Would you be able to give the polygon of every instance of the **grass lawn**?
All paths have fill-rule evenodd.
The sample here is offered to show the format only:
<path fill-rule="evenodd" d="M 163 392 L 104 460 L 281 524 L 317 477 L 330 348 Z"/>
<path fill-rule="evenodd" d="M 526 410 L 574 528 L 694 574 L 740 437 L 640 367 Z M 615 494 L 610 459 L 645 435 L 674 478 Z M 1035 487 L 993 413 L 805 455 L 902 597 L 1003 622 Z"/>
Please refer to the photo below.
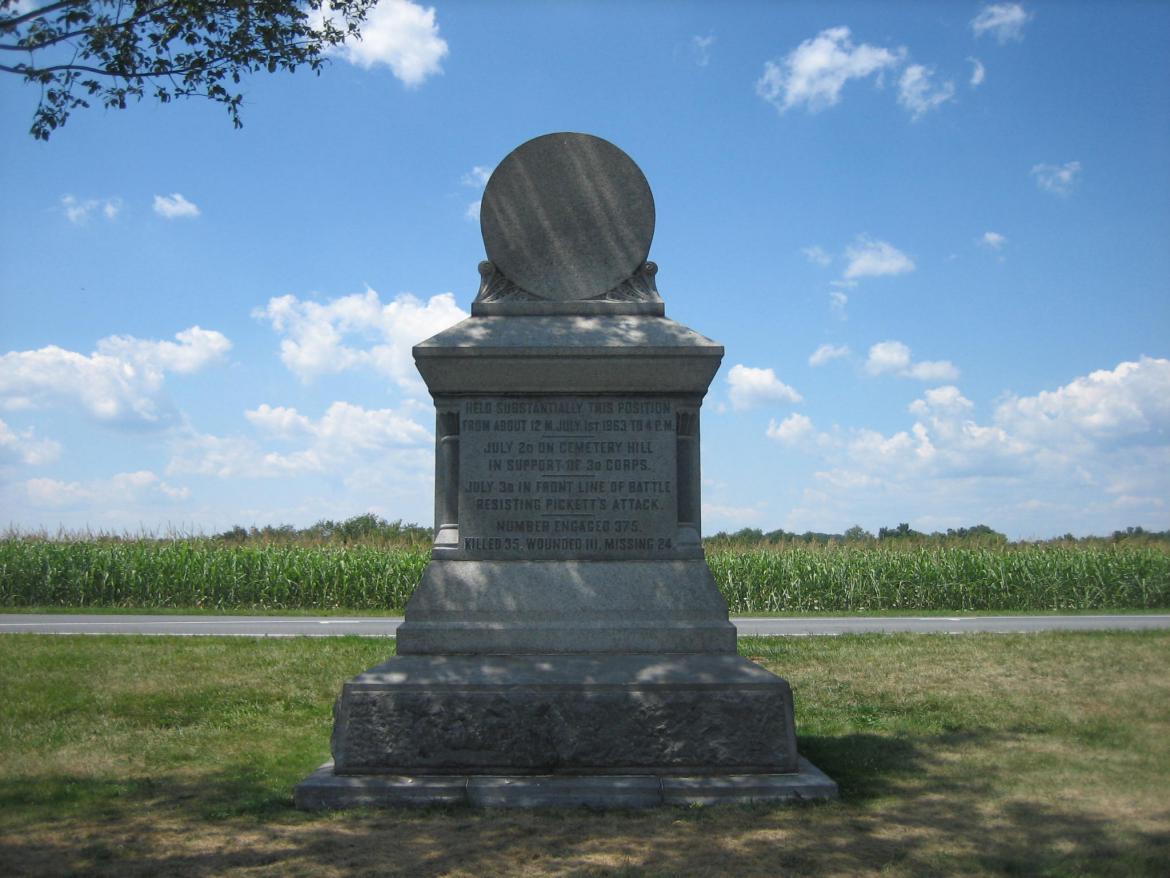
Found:
<path fill-rule="evenodd" d="M 818 806 L 663 809 L 645 812 L 498 812 L 457 809 L 305 815 L 291 809 L 291 787 L 327 757 L 332 703 L 344 679 L 383 659 L 390 642 L 357 638 L 297 639 L 1 636 L 0 661 L 0 874 L 192 875 L 632 875 L 924 874 L 1170 875 L 1170 632 L 944 636 L 900 635 L 740 640 L 741 651 L 792 681 L 801 751 L 841 783 L 841 801 Z"/>

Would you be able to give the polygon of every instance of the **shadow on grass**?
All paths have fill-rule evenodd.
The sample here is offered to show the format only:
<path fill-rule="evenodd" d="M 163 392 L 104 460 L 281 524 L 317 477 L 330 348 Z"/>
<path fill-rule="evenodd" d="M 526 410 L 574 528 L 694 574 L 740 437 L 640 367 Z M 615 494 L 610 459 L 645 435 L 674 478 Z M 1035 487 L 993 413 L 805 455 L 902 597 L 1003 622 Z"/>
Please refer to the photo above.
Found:
<path fill-rule="evenodd" d="M 251 875 L 320 874 L 433 874 L 684 875 L 858 874 L 886 870 L 891 874 L 1170 875 L 1170 813 L 1150 815 L 1159 831 L 1142 830 L 1071 800 L 1056 802 L 1002 795 L 1006 783 L 999 770 L 963 771 L 961 754 L 968 748 L 993 749 L 1012 736 L 994 733 L 966 732 L 907 739 L 868 734 L 801 738 L 802 752 L 841 783 L 842 799 L 836 803 L 808 806 L 758 806 L 626 811 L 480 811 L 458 807 L 307 815 L 291 809 L 291 791 L 271 776 L 244 769 L 225 769 L 193 779 L 170 778 L 121 782 L 62 777 L 0 783 L 0 814 L 58 812 L 61 816 L 0 833 L 0 859 L 8 874 L 49 875 L 57 874 L 209 876 L 245 872 Z M 69 813 L 85 814 L 76 824 Z"/>
<path fill-rule="evenodd" d="M 1170 875 L 1170 809 L 1157 816 L 1162 831 L 1141 831 L 1068 802 L 1064 808 L 1045 801 L 1002 796 L 1008 785 L 1002 769 L 963 771 L 959 756 L 965 748 L 993 751 L 1023 736 L 1012 733 L 964 730 L 913 739 L 867 734 L 801 737 L 800 752 L 837 780 L 841 791 L 840 810 L 866 816 L 860 821 L 820 821 L 815 842 L 802 851 L 830 871 L 835 860 L 848 872 L 852 863 L 861 868 L 894 868 L 917 874 L 956 869 L 1001 874 L 1048 875 Z"/>
<path fill-rule="evenodd" d="M 17 826 L 48 818 L 97 815 L 104 818 L 123 818 L 145 808 L 161 813 L 181 813 L 194 820 L 215 821 L 233 817 L 262 818 L 276 816 L 292 811 L 292 791 L 273 786 L 273 779 L 250 767 L 238 766 L 211 773 L 205 771 L 197 779 L 166 776 L 128 778 L 124 780 L 57 775 L 38 776 L 35 780 L 0 778 L 0 815 L 20 815 L 7 821 Z"/>

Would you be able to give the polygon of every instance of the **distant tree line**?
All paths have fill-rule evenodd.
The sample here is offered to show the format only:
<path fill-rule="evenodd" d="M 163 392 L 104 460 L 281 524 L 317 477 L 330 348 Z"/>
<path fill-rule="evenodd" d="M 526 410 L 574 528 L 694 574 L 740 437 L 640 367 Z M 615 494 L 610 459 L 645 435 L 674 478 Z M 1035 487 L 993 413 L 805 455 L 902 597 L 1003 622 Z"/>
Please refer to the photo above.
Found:
<path fill-rule="evenodd" d="M 735 546 L 781 546 L 791 544 L 842 544 L 863 545 L 867 544 L 958 543 L 991 547 L 1007 545 L 1012 542 L 1005 535 L 984 524 L 925 533 L 914 529 L 904 522 L 894 527 L 880 527 L 876 535 L 858 525 L 854 525 L 842 533 L 828 533 L 809 531 L 798 533 L 779 529 L 766 532 L 757 528 L 744 528 L 734 532 L 720 531 L 707 537 L 705 541 L 715 544 Z M 1138 526 L 1115 531 L 1108 537 L 1093 536 L 1077 537 L 1070 533 L 1047 540 L 1020 540 L 1015 543 L 1029 543 L 1079 544 L 1170 542 L 1170 531 L 1150 531 Z"/>
<path fill-rule="evenodd" d="M 126 534 L 60 531 L 54 535 L 44 532 L 27 532 L 12 528 L 0 534 L 0 540 L 36 539 L 60 541 L 115 542 L 193 540 L 207 539 L 226 544 L 254 544 L 365 545 L 378 547 L 428 549 L 434 536 L 431 528 L 399 519 L 391 521 L 372 513 L 365 513 L 339 521 L 324 518 L 302 529 L 291 525 L 235 526 L 209 537 L 183 532 Z M 720 531 L 703 539 L 712 548 L 782 547 L 792 545 L 876 545 L 899 546 L 954 544 L 992 548 L 1010 545 L 1041 544 L 1066 545 L 1140 545 L 1159 544 L 1170 550 L 1170 531 L 1151 531 L 1138 526 L 1115 531 L 1109 536 L 1076 537 L 1070 533 L 1049 539 L 1011 541 L 1003 534 L 984 524 L 924 533 L 904 522 L 892 527 L 880 527 L 875 534 L 856 524 L 841 533 L 772 531 L 746 527 L 733 532 Z"/>
<path fill-rule="evenodd" d="M 370 512 L 339 521 L 323 519 L 305 528 L 296 528 L 291 525 L 252 527 L 247 528 L 237 525 L 211 538 L 217 541 L 231 543 L 327 543 L 399 546 L 428 546 L 432 540 L 432 529 L 400 520 L 389 521 Z"/>

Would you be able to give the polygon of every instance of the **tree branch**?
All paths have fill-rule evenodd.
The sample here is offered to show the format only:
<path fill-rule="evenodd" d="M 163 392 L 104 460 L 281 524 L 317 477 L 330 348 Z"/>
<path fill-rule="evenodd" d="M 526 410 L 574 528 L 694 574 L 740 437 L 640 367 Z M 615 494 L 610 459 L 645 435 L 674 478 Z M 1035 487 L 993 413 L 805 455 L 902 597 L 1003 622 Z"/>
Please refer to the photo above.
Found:
<path fill-rule="evenodd" d="M 25 23 L 42 17 L 60 9 L 75 6 L 87 5 L 87 0 L 59 0 L 59 2 L 53 3 L 39 9 L 35 9 L 21 15 L 8 19 L 0 20 L 0 32 L 14 29 Z"/>
<path fill-rule="evenodd" d="M 97 100 L 109 107 L 124 108 L 131 98 L 141 100 L 150 87 L 161 103 L 176 97 L 202 96 L 225 105 L 237 128 L 243 96 L 239 91 L 240 75 L 308 67 L 317 72 L 327 63 L 326 49 L 360 33 L 360 25 L 378 0 L 332 0 L 334 16 L 316 25 L 310 10 L 321 9 L 323 0 L 47 0 L 0 0 L 0 56 L 10 60 L 0 66 L 0 74 L 14 74 L 39 87 L 41 93 L 30 133 L 43 141 L 67 121 L 72 112 Z M 37 9 L 27 9 L 30 2 L 43 4 Z M 10 52 L 24 52 L 28 55 L 15 58 Z"/>
<path fill-rule="evenodd" d="M 64 71 L 73 71 L 124 79 L 145 79 L 149 77 L 188 73 L 194 70 L 209 70 L 222 63 L 231 59 L 227 56 L 221 56 L 198 65 L 194 64 L 186 67 L 174 67 L 156 70 L 134 71 L 124 72 L 71 63 L 39 68 L 24 66 L 13 67 L 0 64 L 0 71 L 20 74 L 32 78 Z"/>
<path fill-rule="evenodd" d="M 12 45 L 0 44 L 0 50 L 33 52 L 77 37 L 92 36 L 95 31 L 107 29 L 113 30 L 131 27 L 170 6 L 175 5 L 171 0 L 159 3 L 142 12 L 121 21 L 111 22 L 107 24 L 101 23 L 92 24 L 78 30 L 66 32 L 32 45 Z"/>

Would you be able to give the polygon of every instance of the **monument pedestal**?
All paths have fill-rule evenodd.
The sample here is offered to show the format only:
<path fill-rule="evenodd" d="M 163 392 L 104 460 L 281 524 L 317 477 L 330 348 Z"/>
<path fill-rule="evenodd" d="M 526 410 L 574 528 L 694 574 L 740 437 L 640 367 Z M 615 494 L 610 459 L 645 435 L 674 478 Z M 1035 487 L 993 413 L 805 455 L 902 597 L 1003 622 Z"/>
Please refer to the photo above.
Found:
<path fill-rule="evenodd" d="M 658 561 L 458 561 L 432 560 L 409 604 L 405 622 L 397 630 L 399 654 L 682 653 L 735 652 L 736 629 L 728 620 L 727 609 L 704 559 Z"/>
<path fill-rule="evenodd" d="M 577 806 L 614 807 L 795 801 L 835 797 L 837 784 L 796 753 L 791 692 L 785 680 L 736 655 L 652 654 L 596 655 L 553 654 L 517 656 L 398 656 L 348 681 L 335 707 L 334 759 L 297 786 L 294 799 L 300 809 L 446 804 L 511 807 Z"/>
<path fill-rule="evenodd" d="M 792 694 L 786 681 L 735 654 L 556 654 L 515 656 L 398 656 L 348 681 L 336 706 L 332 749 L 337 773 L 434 774 L 623 774 L 783 773 L 796 771 L 797 757 L 792 721 Z"/>
<path fill-rule="evenodd" d="M 797 755 L 791 692 L 787 681 L 736 655 L 736 630 L 704 559 L 700 536 L 699 409 L 723 356 L 723 347 L 666 317 L 647 256 L 654 218 L 651 194 L 637 166 L 612 145 L 586 135 L 550 135 L 523 145 L 499 165 L 481 202 L 485 245 L 492 261 L 480 264 L 481 286 L 470 318 L 414 347 L 415 362 L 436 404 L 435 540 L 432 557 L 398 632 L 398 656 L 346 682 L 336 705 L 331 762 L 296 788 L 298 808 L 453 802 L 506 805 L 642 805 L 731 801 L 774 801 L 835 796 L 837 785 Z"/>

